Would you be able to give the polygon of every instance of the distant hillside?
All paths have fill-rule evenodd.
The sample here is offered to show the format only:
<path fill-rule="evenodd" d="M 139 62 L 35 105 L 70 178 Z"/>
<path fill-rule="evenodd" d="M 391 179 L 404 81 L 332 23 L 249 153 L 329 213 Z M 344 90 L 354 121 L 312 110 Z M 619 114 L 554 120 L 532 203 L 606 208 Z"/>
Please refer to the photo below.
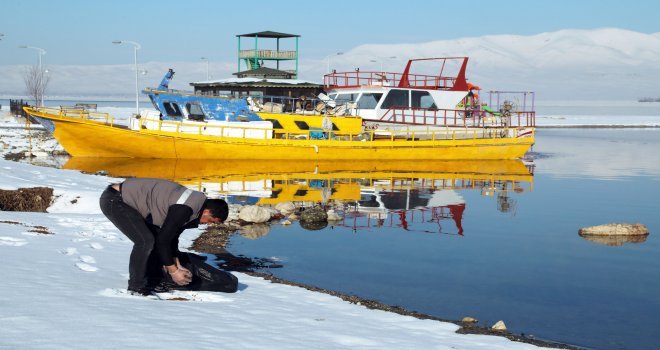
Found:
<path fill-rule="evenodd" d="M 660 102 L 660 97 L 654 98 L 648 97 L 644 97 L 639 99 L 638 98 L 638 102 Z"/>
<path fill-rule="evenodd" d="M 537 91 L 537 99 L 621 99 L 636 100 L 641 96 L 657 95 L 660 76 L 660 33 L 648 34 L 613 28 L 588 30 L 563 30 L 529 36 L 497 35 L 420 43 L 378 44 L 365 44 L 347 51 L 342 55 L 330 57 L 332 69 L 351 71 L 355 69 L 379 71 L 382 63 L 384 71 L 402 71 L 408 58 L 452 56 L 470 56 L 467 79 L 487 90 L 496 89 Z M 56 95 L 131 95 L 134 90 L 133 65 L 89 65 L 85 66 L 49 65 L 52 78 L 49 93 Z M 141 86 L 156 86 L 168 68 L 174 68 L 177 73 L 172 88 L 190 89 L 189 82 L 205 80 L 205 64 L 198 62 L 149 62 L 140 66 L 148 70 L 148 75 L 140 76 Z M 25 92 L 21 74 L 26 66 L 4 66 L 0 71 L 0 96 Z M 300 78 L 321 82 L 327 63 L 324 59 L 305 57 L 303 45 L 300 66 Z M 237 69 L 235 62 L 211 62 L 211 74 L 216 78 L 228 78 Z"/>
<path fill-rule="evenodd" d="M 358 47 L 334 60 L 355 62 L 357 57 L 416 57 L 469 56 L 468 79 L 487 89 L 520 89 L 537 91 L 543 98 L 564 99 L 636 99 L 658 90 L 657 82 L 660 77 L 660 33 L 647 34 L 612 28 L 589 30 L 566 30 L 529 36 L 501 35 L 438 41 L 417 44 L 365 45 Z M 387 66 L 394 69 L 393 62 Z"/>

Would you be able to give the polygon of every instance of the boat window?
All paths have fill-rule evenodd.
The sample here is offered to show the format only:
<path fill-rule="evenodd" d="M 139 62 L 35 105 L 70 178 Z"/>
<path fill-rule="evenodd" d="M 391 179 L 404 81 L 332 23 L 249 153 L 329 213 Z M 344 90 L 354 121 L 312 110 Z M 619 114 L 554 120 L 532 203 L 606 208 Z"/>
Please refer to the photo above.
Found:
<path fill-rule="evenodd" d="M 283 127 L 279 121 L 275 119 L 264 119 L 267 121 L 271 122 L 273 125 L 273 129 L 283 129 Z"/>
<path fill-rule="evenodd" d="M 383 94 L 381 93 L 363 93 L 359 100 L 358 101 L 357 108 L 362 109 L 375 109 Z"/>
<path fill-rule="evenodd" d="M 188 112 L 188 118 L 191 120 L 199 121 L 203 121 L 205 116 L 201 106 L 199 103 L 186 103 L 186 108 Z"/>
<path fill-rule="evenodd" d="M 163 104 L 166 113 L 168 117 L 174 118 L 176 119 L 181 118 L 182 114 L 179 105 L 175 102 L 168 101 L 164 101 Z"/>
<path fill-rule="evenodd" d="M 377 196 L 370 194 L 361 194 L 361 198 L 358 202 L 360 206 L 370 208 L 376 208 L 380 207 L 380 205 L 377 200 Z"/>
<path fill-rule="evenodd" d="M 337 95 L 338 94 L 329 94 L 329 98 L 334 99 L 332 100 L 336 99 Z"/>
<path fill-rule="evenodd" d="M 309 130 L 309 126 L 306 122 L 302 121 L 294 121 L 294 122 L 298 127 L 301 130 Z"/>
<path fill-rule="evenodd" d="M 354 102 L 357 98 L 358 94 L 356 93 L 352 93 L 350 94 L 338 94 L 335 100 L 340 104 L 351 102 Z"/>
<path fill-rule="evenodd" d="M 432 97 L 428 91 L 412 91 L 412 98 L 411 105 L 413 108 L 434 109 L 438 109 Z"/>
<path fill-rule="evenodd" d="M 409 102 L 409 90 L 391 89 L 382 104 L 381 109 L 397 108 L 408 108 Z"/>

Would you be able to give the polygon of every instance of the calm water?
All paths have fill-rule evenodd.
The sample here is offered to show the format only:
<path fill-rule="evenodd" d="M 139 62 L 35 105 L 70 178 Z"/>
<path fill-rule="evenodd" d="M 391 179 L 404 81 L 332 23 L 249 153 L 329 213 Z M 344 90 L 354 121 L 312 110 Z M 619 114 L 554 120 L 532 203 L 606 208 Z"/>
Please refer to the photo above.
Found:
<path fill-rule="evenodd" d="M 594 129 L 560 130 L 539 130 L 533 152 L 535 169 L 532 181 L 499 181 L 487 183 L 475 179 L 446 192 L 423 185 L 421 189 L 381 190 L 378 195 L 363 194 L 362 216 L 355 217 L 347 206 L 347 219 L 340 224 L 312 231 L 301 228 L 297 223 L 290 227 L 273 225 L 268 234 L 257 239 L 236 235 L 228 248 L 233 254 L 277 259 L 283 267 L 269 270 L 275 276 L 384 302 L 444 318 L 459 319 L 465 316 L 476 317 L 488 326 L 502 319 L 513 332 L 599 349 L 658 349 L 660 344 L 655 332 L 660 324 L 660 204 L 660 130 Z M 611 222 L 645 223 L 652 233 L 644 242 L 610 245 L 586 240 L 577 234 L 578 228 Z M 377 211 L 379 199 L 386 207 L 400 209 L 377 217 L 367 218 L 363 211 L 370 206 Z"/>

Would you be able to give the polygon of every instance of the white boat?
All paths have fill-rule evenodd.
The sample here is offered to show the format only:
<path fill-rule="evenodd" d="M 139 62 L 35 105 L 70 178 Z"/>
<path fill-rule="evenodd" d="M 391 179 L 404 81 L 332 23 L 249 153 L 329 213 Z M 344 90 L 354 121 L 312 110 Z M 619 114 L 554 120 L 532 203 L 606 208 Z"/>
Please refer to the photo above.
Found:
<path fill-rule="evenodd" d="M 334 71 L 324 76 L 324 85 L 330 99 L 343 108 L 336 108 L 350 115 L 359 116 L 364 120 L 366 129 L 390 130 L 418 125 L 426 127 L 433 126 L 458 129 L 464 128 L 513 127 L 518 129 L 517 137 L 530 136 L 535 126 L 534 92 L 489 91 L 488 103 L 479 98 L 480 87 L 467 82 L 466 75 L 468 57 L 446 57 L 438 58 L 410 59 L 402 73 L 364 71 L 338 72 Z M 427 70 L 434 67 L 439 71 L 437 75 L 417 74 L 411 72 L 413 64 L 423 66 Z"/>

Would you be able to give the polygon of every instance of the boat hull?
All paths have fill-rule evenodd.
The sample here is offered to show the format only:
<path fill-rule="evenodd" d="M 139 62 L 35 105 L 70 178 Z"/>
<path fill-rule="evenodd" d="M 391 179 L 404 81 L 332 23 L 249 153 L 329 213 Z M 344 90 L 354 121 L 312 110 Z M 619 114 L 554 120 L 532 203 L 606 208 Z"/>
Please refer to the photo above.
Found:
<path fill-rule="evenodd" d="M 534 137 L 514 138 L 486 138 L 435 140 L 385 140 L 363 141 L 292 139 L 258 139 L 223 137 L 152 130 L 132 130 L 82 118 L 74 118 L 27 109 L 31 115 L 51 121 L 54 126 L 53 134 L 68 153 L 75 157 L 116 157 L 149 158 L 206 159 L 285 159 L 332 160 L 409 160 L 510 159 L 521 158 L 534 142 Z"/>

